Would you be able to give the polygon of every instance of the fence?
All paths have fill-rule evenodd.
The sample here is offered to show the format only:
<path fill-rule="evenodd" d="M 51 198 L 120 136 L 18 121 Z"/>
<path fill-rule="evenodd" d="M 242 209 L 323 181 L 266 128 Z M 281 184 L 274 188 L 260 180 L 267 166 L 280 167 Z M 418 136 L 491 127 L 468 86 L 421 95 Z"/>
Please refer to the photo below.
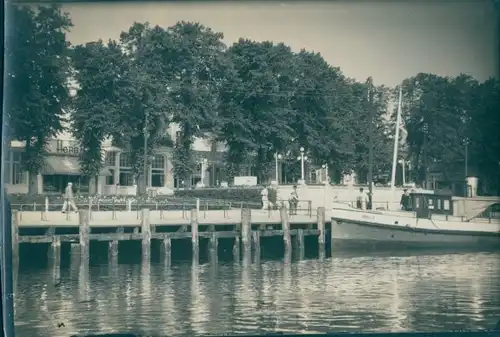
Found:
<path fill-rule="evenodd" d="M 142 200 L 134 199 L 128 199 L 124 200 L 116 199 L 95 199 L 87 198 L 84 203 L 81 197 L 80 199 L 72 199 L 78 210 L 89 209 L 90 213 L 104 211 L 112 212 L 112 219 L 116 219 L 116 212 L 132 212 L 136 213 L 136 218 L 140 219 L 142 209 L 147 209 L 160 212 L 160 219 L 164 219 L 164 213 L 171 211 L 182 211 L 182 219 L 189 219 L 190 213 L 192 209 L 198 209 L 201 217 L 206 218 L 209 211 L 223 211 L 224 218 L 228 218 L 229 212 L 233 210 L 237 210 L 246 208 L 251 209 L 262 209 L 262 204 L 254 202 L 239 202 L 224 200 L 202 199 L 196 198 L 163 200 L 146 199 Z M 60 202 L 54 202 L 50 203 L 47 197 L 44 204 L 37 203 L 23 204 L 11 204 L 11 208 L 20 212 L 21 220 L 22 218 L 22 212 L 40 212 L 41 220 L 46 220 L 46 216 L 47 212 L 62 212 L 65 200 L 67 203 L 70 199 L 59 199 Z M 286 206 L 290 214 L 306 214 L 312 217 L 312 202 L 309 200 L 298 200 L 296 209 L 290 209 L 288 200 L 278 200 L 275 204 L 267 208 L 268 215 L 271 217 L 272 212 Z M 70 206 L 67 204 L 66 213 L 66 217 L 69 221 Z"/>

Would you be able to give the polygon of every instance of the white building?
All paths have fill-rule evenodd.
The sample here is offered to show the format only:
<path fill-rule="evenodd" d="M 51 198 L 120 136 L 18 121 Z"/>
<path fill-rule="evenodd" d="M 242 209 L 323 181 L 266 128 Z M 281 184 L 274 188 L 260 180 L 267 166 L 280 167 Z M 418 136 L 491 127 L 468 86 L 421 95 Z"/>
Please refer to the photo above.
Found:
<path fill-rule="evenodd" d="M 56 138 L 49 141 L 47 147 L 48 155 L 45 160 L 45 165 L 37 176 L 36 185 L 38 193 L 61 193 L 69 181 L 73 182 L 74 186 L 82 193 L 88 193 L 89 189 L 88 179 L 80 174 L 80 167 L 78 156 L 81 151 L 78 143 L 69 132 L 63 132 Z M 136 183 L 133 176 L 131 159 L 124 150 L 114 147 L 109 140 L 104 142 L 103 147 L 104 167 L 97 181 L 96 187 L 97 193 L 105 195 L 134 195 L 136 191 Z M 5 158 L 5 181 L 7 192 L 11 194 L 28 193 L 29 175 L 22 170 L 21 155 L 24 149 L 24 142 L 12 141 L 8 149 Z M 161 189 L 172 189 L 181 184 L 180 179 L 175 179 L 172 162 L 172 149 L 164 147 L 157 150 L 150 166 L 147 181 L 148 187 L 156 189 L 161 193 Z M 208 186 L 216 184 L 224 179 L 222 167 L 223 152 L 225 148 L 223 144 L 217 144 L 215 149 L 209 139 L 195 139 L 193 149 L 197 158 L 206 158 L 208 163 L 204 167 L 204 184 Z M 196 184 L 201 178 L 201 163 L 199 168 L 191 179 L 191 184 Z M 178 135 L 178 126 L 170 125 L 167 131 L 170 136 Z"/>

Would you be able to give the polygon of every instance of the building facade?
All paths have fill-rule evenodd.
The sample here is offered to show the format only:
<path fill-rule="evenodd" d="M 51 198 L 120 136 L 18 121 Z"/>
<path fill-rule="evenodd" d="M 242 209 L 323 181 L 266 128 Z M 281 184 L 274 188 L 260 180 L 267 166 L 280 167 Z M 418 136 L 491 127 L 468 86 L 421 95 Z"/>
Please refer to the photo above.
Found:
<path fill-rule="evenodd" d="M 69 133 L 62 133 L 55 139 L 49 140 L 47 146 L 47 154 L 43 168 L 36 178 L 36 193 L 62 193 L 68 182 L 72 182 L 75 188 L 79 193 L 86 194 L 93 191 L 102 195 L 135 195 L 137 187 L 132 170 L 133 164 L 128 153 L 122 149 L 112 146 L 111 141 L 105 141 L 103 145 L 103 168 L 95 182 L 80 174 L 79 156 L 82 151 L 77 141 L 75 141 Z M 214 144 L 208 139 L 198 139 L 194 140 L 193 149 L 199 165 L 191 178 L 185 185 L 195 185 L 203 179 L 204 186 L 213 186 L 219 184 L 225 179 L 224 168 L 224 154 L 225 148 L 223 144 Z M 173 189 L 182 185 L 181 180 L 175 177 L 172 162 L 173 152 L 171 148 L 164 147 L 156 150 L 148 169 L 147 184 L 148 188 L 156 190 L 160 193 L 168 193 Z M 25 143 L 14 141 L 9 144 L 5 158 L 5 184 L 8 194 L 21 194 L 28 193 L 30 180 L 29 173 L 22 170 L 22 155 Z M 178 129 L 177 125 L 171 125 L 167 131 L 170 136 L 177 135 Z"/>

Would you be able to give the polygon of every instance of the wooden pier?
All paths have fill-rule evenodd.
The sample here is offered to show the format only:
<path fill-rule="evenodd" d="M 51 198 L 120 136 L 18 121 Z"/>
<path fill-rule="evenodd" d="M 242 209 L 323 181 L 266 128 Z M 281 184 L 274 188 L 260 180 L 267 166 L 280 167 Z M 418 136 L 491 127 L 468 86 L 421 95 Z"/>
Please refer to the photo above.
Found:
<path fill-rule="evenodd" d="M 201 211 L 195 208 L 189 211 L 158 211 L 147 209 L 120 212 L 83 210 L 71 213 L 36 211 L 14 211 L 12 231 L 14 260 L 19 258 L 19 243 L 50 243 L 49 256 L 53 264 L 60 260 L 61 243 L 67 242 L 72 243 L 71 247 L 84 257 L 89 257 L 90 241 L 108 242 L 108 246 L 110 261 L 117 258 L 119 251 L 119 241 L 141 241 L 143 259 L 149 259 L 151 254 L 151 242 L 158 239 L 161 243 L 161 258 L 171 259 L 172 240 L 191 239 L 193 258 L 199 257 L 200 238 L 208 239 L 208 247 L 212 255 L 217 254 L 218 240 L 224 238 L 233 240 L 232 252 L 236 260 L 253 255 L 260 259 L 261 237 L 283 237 L 285 257 L 289 256 L 294 249 L 299 256 L 304 257 L 304 236 L 317 236 L 320 257 L 325 255 L 325 241 L 327 226 L 324 207 L 320 207 L 314 212 L 309 211 L 291 215 L 285 207 L 278 210 L 258 210 L 245 208 L 238 210 L 219 210 Z M 36 235 L 26 234 L 34 230 L 40 233 Z"/>

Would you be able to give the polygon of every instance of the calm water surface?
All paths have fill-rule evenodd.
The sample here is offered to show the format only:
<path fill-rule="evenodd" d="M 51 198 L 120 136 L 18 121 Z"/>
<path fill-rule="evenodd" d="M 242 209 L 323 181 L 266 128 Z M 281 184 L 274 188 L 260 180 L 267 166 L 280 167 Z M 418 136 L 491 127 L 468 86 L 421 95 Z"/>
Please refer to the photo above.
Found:
<path fill-rule="evenodd" d="M 16 327 L 18 336 L 68 336 L 75 333 L 128 331 L 160 335 L 183 336 L 230 333 L 301 332 L 352 331 L 424 331 L 458 329 L 491 329 L 500 317 L 500 253 L 439 254 L 422 252 L 417 254 L 365 254 L 337 255 L 332 258 L 295 261 L 288 263 L 278 260 L 262 260 L 257 263 L 212 262 L 204 263 L 181 262 L 169 264 L 156 262 L 146 263 L 129 262 L 109 263 L 91 262 L 90 266 L 82 265 L 77 255 L 63 262 L 61 271 L 57 273 L 46 264 L 20 266 L 15 287 L 16 305 Z"/>

